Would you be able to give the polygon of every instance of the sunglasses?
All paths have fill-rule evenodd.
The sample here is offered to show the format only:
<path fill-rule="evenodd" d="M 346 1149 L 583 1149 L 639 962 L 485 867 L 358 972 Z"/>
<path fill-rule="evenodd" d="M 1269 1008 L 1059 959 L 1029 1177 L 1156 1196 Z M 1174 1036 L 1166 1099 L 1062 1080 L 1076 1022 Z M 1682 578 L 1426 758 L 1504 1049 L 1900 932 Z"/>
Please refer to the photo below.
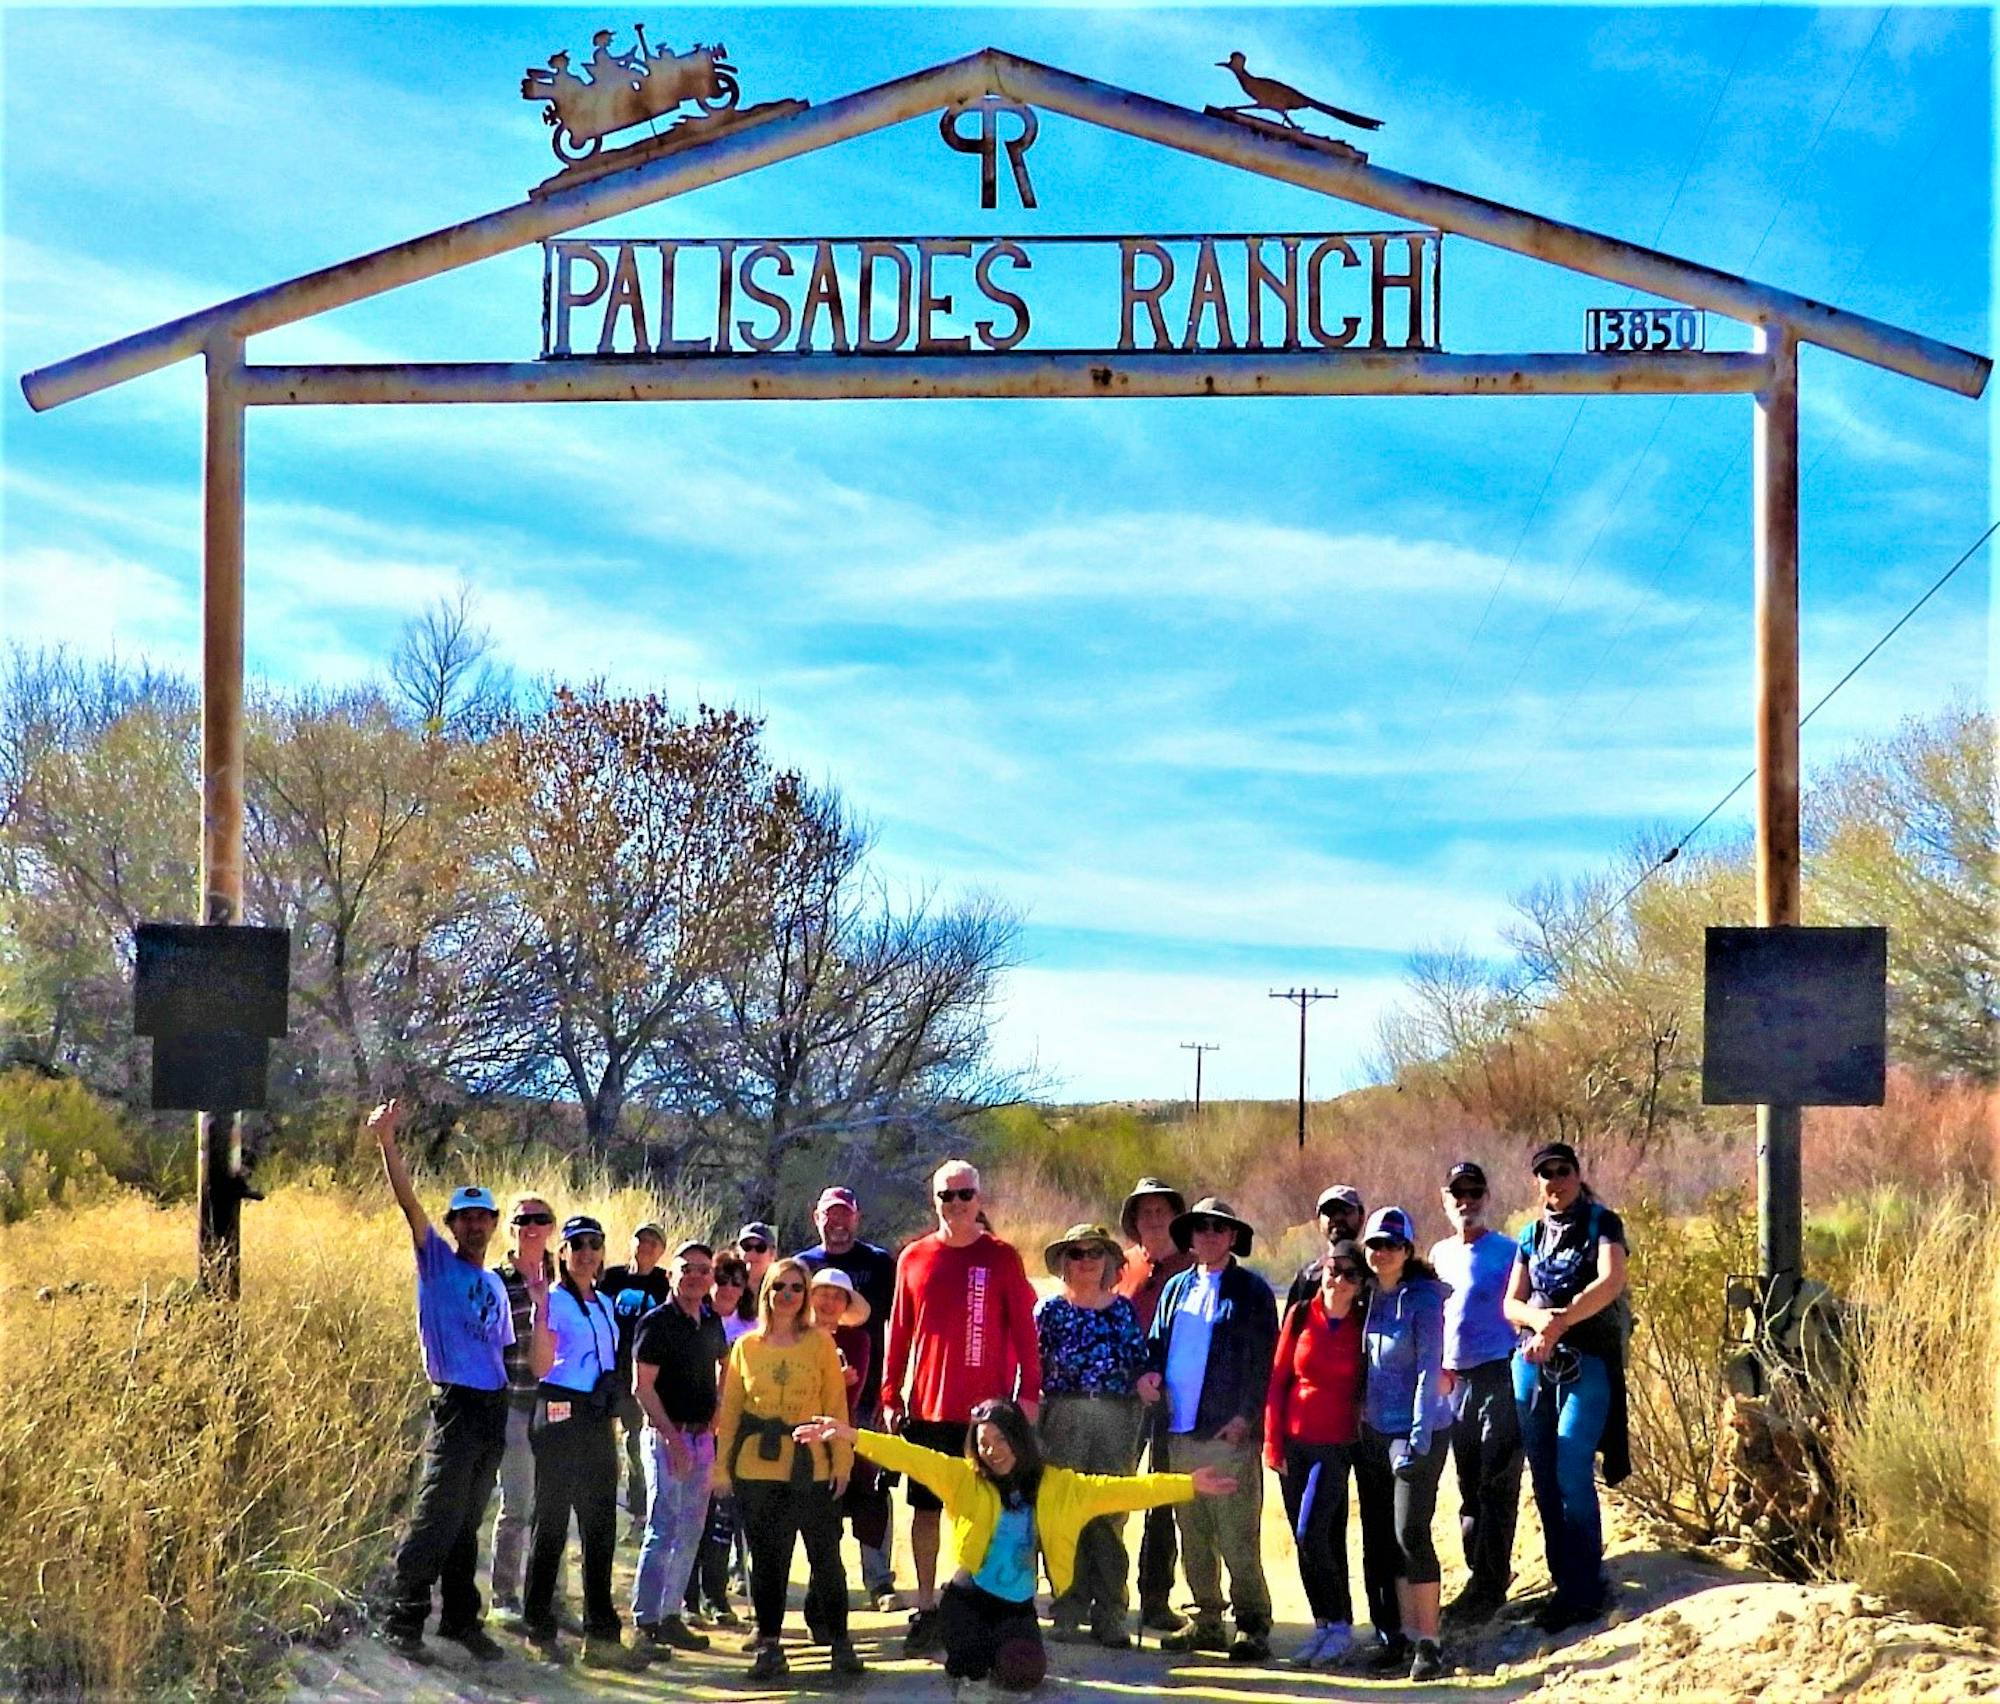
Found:
<path fill-rule="evenodd" d="M 962 1187 L 949 1189 L 940 1189 L 936 1191 L 936 1198 L 940 1203 L 953 1201 L 970 1202 L 976 1198 L 979 1192 L 977 1187 Z"/>
<path fill-rule="evenodd" d="M 1101 1246 L 1073 1245 L 1064 1249 L 1063 1258 L 1070 1260 L 1084 1260 L 1104 1257 L 1107 1251 Z"/>
<path fill-rule="evenodd" d="M 776 1282 L 769 1287 L 773 1294 L 803 1294 L 807 1286 L 802 1282 L 790 1280 Z"/>
<path fill-rule="evenodd" d="M 1538 1169 L 1536 1176 L 1544 1181 L 1566 1179 L 1576 1175 L 1576 1169 L 1565 1163 L 1556 1163 Z"/>
<path fill-rule="evenodd" d="M 1193 1234 L 1204 1234 L 1225 1233 L 1233 1235 L 1236 1227 L 1229 1222 L 1211 1219 L 1197 1219 L 1192 1221 L 1190 1229 Z"/>
<path fill-rule="evenodd" d="M 1331 1277 L 1337 1282 L 1358 1283 L 1362 1282 L 1362 1274 L 1354 1268 L 1346 1265 L 1335 1265 L 1329 1269 Z"/>
<path fill-rule="evenodd" d="M 1398 1239 L 1390 1238 L 1369 1239 L 1365 1246 L 1368 1250 L 1378 1252 L 1392 1251 L 1407 1246 Z"/>
<path fill-rule="evenodd" d="M 769 1252 L 769 1244 L 759 1241 L 744 1241 L 738 1245 L 745 1254 Z"/>
<path fill-rule="evenodd" d="M 606 1245 L 603 1236 L 588 1234 L 580 1234 L 568 1239 L 568 1245 L 572 1250 L 595 1251 L 602 1251 Z"/>
<path fill-rule="evenodd" d="M 1482 1186 L 1453 1187 L 1449 1192 L 1454 1200 L 1461 1201 L 1483 1200 L 1489 1192 Z"/>
<path fill-rule="evenodd" d="M 547 1212 L 524 1212 L 514 1216 L 511 1222 L 514 1227 L 539 1226 L 549 1226 L 555 1224 L 555 1215 Z"/>
<path fill-rule="evenodd" d="M 1360 1215 L 1361 1209 L 1349 1203 L 1336 1201 L 1329 1203 L 1320 1209 L 1321 1217 L 1355 1218 Z"/>

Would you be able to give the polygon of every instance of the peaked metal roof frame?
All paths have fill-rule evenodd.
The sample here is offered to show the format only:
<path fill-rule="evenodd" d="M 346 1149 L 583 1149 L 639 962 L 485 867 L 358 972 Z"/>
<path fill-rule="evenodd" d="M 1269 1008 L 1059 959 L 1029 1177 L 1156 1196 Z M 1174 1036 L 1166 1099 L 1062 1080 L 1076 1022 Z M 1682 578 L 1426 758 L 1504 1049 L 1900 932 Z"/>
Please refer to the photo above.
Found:
<path fill-rule="evenodd" d="M 31 408 L 46 410 L 220 346 L 956 104 L 995 94 L 1684 304 L 1707 309 L 1966 395 L 1978 397 L 1990 376 L 1991 359 L 1891 324 L 1638 245 L 1369 164 L 1344 160 L 1207 115 L 990 48 L 973 55 L 705 142 L 661 158 L 360 256 L 139 332 L 25 375 L 21 385 Z"/>

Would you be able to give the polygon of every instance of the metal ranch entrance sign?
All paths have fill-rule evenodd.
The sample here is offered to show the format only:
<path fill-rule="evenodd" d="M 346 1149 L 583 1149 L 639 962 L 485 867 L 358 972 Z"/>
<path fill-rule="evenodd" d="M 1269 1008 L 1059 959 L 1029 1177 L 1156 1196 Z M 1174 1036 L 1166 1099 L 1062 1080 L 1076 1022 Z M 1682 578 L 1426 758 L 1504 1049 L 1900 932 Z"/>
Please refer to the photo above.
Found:
<path fill-rule="evenodd" d="M 876 238 L 562 239 L 545 244 L 543 356 L 685 356 L 741 353 L 956 354 L 1032 349 L 1071 352 L 1297 351 L 1302 349 L 1437 350 L 1442 238 L 1436 230 L 1332 233 Z M 1034 337 L 1041 278 L 1090 303 L 1071 337 Z"/>
<path fill-rule="evenodd" d="M 195 356 L 206 368 L 203 547 L 202 922 L 233 926 L 243 915 L 245 424 L 250 409 L 352 404 L 1151 397 L 1739 394 L 1752 400 L 1757 926 L 1799 924 L 1799 348 L 1807 343 L 1974 398 L 1992 371 L 1988 357 L 1793 292 L 1386 168 L 1350 143 L 1305 131 L 1300 113 L 1372 131 L 1382 124 L 1249 67 L 1240 53 L 1218 61 L 1246 98 L 1233 106 L 1184 106 L 990 48 L 813 106 L 797 98 L 741 107 L 737 73 L 718 48 L 617 50 L 600 30 L 588 63 L 572 72 L 565 54 L 527 72 L 519 95 L 542 106 L 563 169 L 513 204 L 139 331 L 23 376 L 29 405 L 47 410 Z M 590 238 L 589 227 L 918 119 L 934 120 L 948 149 L 980 158 L 980 205 L 993 209 L 1005 182 L 1025 209 L 1037 207 L 1027 154 L 1053 115 L 1371 211 L 1401 228 L 1361 232 L 1024 237 Z M 545 255 L 541 360 L 261 364 L 247 358 L 250 337 L 537 243 Z M 1626 288 L 1627 301 L 1590 311 L 1584 349 L 1445 354 L 1438 338 L 1443 233 Z M 1758 1107 L 1760 1304 L 1767 1319 L 1782 1313 L 1801 1286 L 1800 1107 Z M 210 1114 L 200 1128 L 200 1247 L 204 1282 L 234 1294 L 242 1177 L 233 1120 Z M 1708 348 L 1702 313 L 1739 321 L 1755 335 L 1751 351 Z M 607 149 L 604 137 L 694 107 L 647 138 Z"/>

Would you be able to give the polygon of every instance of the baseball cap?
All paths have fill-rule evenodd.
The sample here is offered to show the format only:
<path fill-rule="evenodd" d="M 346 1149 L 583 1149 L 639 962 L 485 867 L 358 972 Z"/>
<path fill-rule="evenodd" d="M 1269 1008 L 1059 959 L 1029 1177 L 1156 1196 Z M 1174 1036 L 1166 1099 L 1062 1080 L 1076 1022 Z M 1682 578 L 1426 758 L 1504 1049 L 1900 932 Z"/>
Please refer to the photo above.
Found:
<path fill-rule="evenodd" d="M 815 1205 L 815 1215 L 822 1213 L 831 1207 L 841 1206 L 858 1213 L 860 1207 L 853 1191 L 845 1187 L 833 1186 L 823 1190 Z"/>
<path fill-rule="evenodd" d="M 1336 1185 L 1328 1188 L 1321 1193 L 1316 1204 L 1316 1212 L 1323 1215 L 1330 1204 L 1343 1204 L 1359 1212 L 1364 1208 L 1363 1198 L 1354 1187 L 1346 1185 Z"/>
<path fill-rule="evenodd" d="M 1538 1172 L 1544 1164 L 1554 1160 L 1564 1161 L 1580 1172 L 1582 1166 L 1575 1150 L 1569 1143 L 1559 1141 L 1546 1144 L 1535 1152 L 1530 1162 L 1530 1172 Z"/>
<path fill-rule="evenodd" d="M 1362 1239 L 1364 1245 L 1371 1244 L 1381 1239 L 1390 1239 L 1405 1245 L 1414 1246 L 1413 1226 L 1408 1214 L 1401 1207 L 1388 1206 L 1377 1209 L 1368 1219 Z"/>
<path fill-rule="evenodd" d="M 453 1191 L 447 1211 L 447 1216 L 468 1209 L 483 1209 L 498 1214 L 498 1208 L 492 1193 L 482 1186 L 466 1185 Z"/>
<path fill-rule="evenodd" d="M 638 1226 L 633 1233 L 634 1239 L 650 1235 L 663 1245 L 667 1242 L 664 1226 L 657 1222 L 649 1221 Z"/>
<path fill-rule="evenodd" d="M 767 1222 L 753 1221 L 744 1224 L 737 1232 L 735 1240 L 739 1245 L 746 1240 L 760 1240 L 775 1251 L 777 1246 L 777 1239 L 772 1228 Z"/>
<path fill-rule="evenodd" d="M 1461 1160 L 1450 1167 L 1445 1184 L 1447 1190 L 1461 1181 L 1473 1183 L 1482 1188 L 1487 1187 L 1487 1179 L 1483 1170 L 1477 1163 L 1467 1160 Z"/>
<path fill-rule="evenodd" d="M 561 1239 L 565 1244 L 582 1234 L 593 1234 L 602 1237 L 604 1233 L 600 1221 L 591 1216 L 579 1214 L 572 1216 L 564 1221 L 561 1231 Z"/>
<path fill-rule="evenodd" d="M 673 1251 L 673 1258 L 678 1259 L 694 1252 L 699 1252 L 714 1258 L 714 1249 L 709 1243 L 696 1239 L 682 1241 Z"/>

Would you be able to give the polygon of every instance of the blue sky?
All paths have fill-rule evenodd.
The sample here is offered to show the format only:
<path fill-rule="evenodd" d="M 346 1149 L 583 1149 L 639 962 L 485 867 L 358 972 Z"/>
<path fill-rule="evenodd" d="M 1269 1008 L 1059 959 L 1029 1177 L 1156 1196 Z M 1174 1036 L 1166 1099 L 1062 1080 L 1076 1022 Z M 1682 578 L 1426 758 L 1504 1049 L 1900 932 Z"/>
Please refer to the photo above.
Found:
<path fill-rule="evenodd" d="M 835 780 L 880 832 L 879 867 L 899 887 L 993 892 L 1028 918 L 997 1034 L 1070 1097 L 1184 1094 L 1190 1039 L 1222 1043 L 1205 1080 L 1215 1096 L 1289 1094 L 1296 1022 L 1266 991 L 1308 980 L 1343 996 L 1314 1010 L 1313 1092 L 1354 1085 L 1407 952 L 1446 939 L 1494 951 L 1512 892 L 1696 819 L 1749 763 L 1749 400 L 1494 399 L 271 410 L 250 420 L 249 657 L 273 680 L 350 679 L 374 670 L 405 617 L 466 581 L 515 666 L 759 707 L 778 757 Z M 1989 351 L 1993 73 L 1985 11 L 1695 9 L 712 10 L 644 13 L 653 42 L 725 41 L 751 100 L 833 97 L 991 44 L 1192 107 L 1236 98 L 1216 60 L 1241 47 L 1252 65 L 1387 122 L 1367 144 L 1377 163 L 1717 265 Z M 469 9 L 5 11 L 3 628 L 7 638 L 195 662 L 201 386 L 192 362 L 38 417 L 10 381 L 23 371 L 215 301 L 515 201 L 554 165 L 520 74 L 621 13 Z M 976 161 L 946 151 L 928 119 L 649 209 L 608 228 L 637 236 L 1381 228 L 1386 218 L 1048 115 L 1029 159 L 1040 207 L 978 209 Z M 1815 699 L 1986 524 L 1990 407 L 1809 349 L 1804 358 L 1804 692 Z M 253 340 L 251 359 L 531 358 L 539 347 L 540 254 L 528 250 Z M 1986 698 L 1990 572 L 1968 569 L 1806 732 L 1808 765 L 1955 694 Z M 1447 349 L 1578 349 L 1584 310 L 1627 293 L 1451 238 L 1444 256 Z M 1710 346 L 1743 347 L 1742 328 L 1710 319 Z"/>

